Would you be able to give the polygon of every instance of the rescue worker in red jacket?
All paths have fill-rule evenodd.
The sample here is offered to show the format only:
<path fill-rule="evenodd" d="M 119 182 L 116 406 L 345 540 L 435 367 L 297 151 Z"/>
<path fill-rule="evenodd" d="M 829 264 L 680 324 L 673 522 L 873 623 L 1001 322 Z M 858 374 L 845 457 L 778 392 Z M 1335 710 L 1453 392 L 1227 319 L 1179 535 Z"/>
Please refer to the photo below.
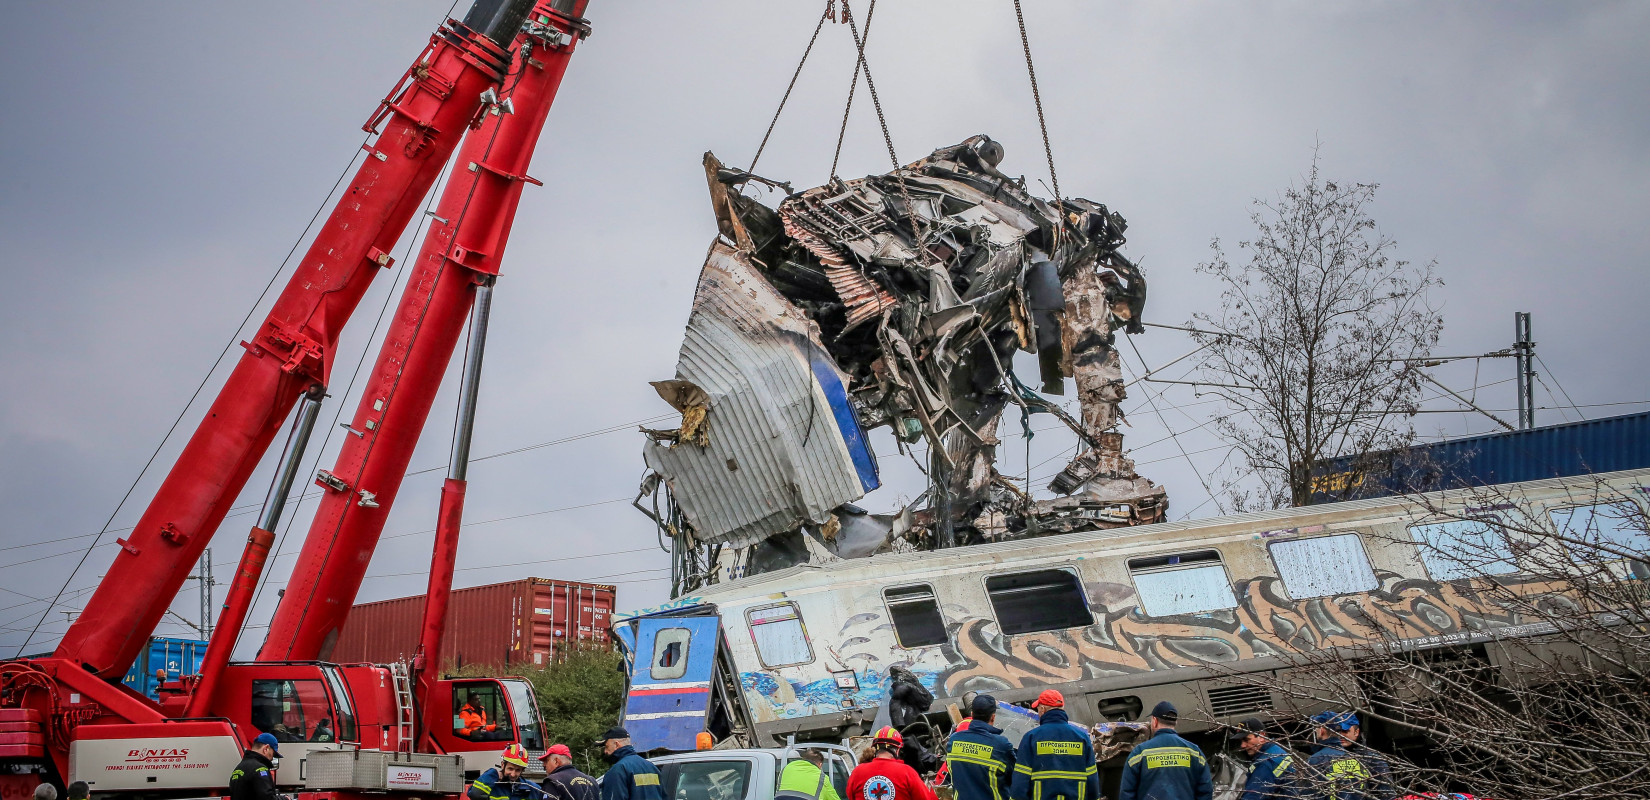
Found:
<path fill-rule="evenodd" d="M 902 735 L 892 727 L 884 727 L 876 732 L 869 755 L 850 775 L 846 800 L 938 800 L 918 773 L 899 758 L 899 753 L 904 743 Z"/>

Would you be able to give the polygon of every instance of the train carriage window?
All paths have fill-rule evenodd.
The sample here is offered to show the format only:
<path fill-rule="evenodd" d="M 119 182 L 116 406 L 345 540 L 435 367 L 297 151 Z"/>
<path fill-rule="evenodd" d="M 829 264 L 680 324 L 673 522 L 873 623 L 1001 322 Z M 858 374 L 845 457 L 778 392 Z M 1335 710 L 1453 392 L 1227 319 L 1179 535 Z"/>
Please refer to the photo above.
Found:
<path fill-rule="evenodd" d="M 1496 518 L 1487 517 L 1482 519 L 1462 520 L 1410 526 L 1408 530 L 1413 540 L 1421 545 L 1421 557 L 1433 580 L 1453 580 L 1485 575 L 1504 575 L 1518 572 L 1519 568 L 1505 533 Z"/>
<path fill-rule="evenodd" d="M 1617 551 L 1624 550 L 1650 555 L 1650 531 L 1645 530 L 1646 517 L 1636 504 L 1626 501 L 1620 501 L 1550 510 L 1549 515 L 1558 533 L 1563 536 L 1581 541 L 1570 545 L 1571 551 L 1583 556 L 1591 555 L 1612 561 L 1618 558 Z M 1637 579 L 1650 578 L 1650 563 L 1635 558 L 1629 562 L 1630 574 Z"/>
<path fill-rule="evenodd" d="M 754 641 L 759 659 L 768 669 L 810 663 L 814 658 L 801 617 L 794 603 L 785 603 L 746 611 L 747 621 Z"/>
<path fill-rule="evenodd" d="M 673 680 L 683 678 L 687 669 L 687 655 L 690 644 L 690 632 L 684 628 L 666 628 L 658 631 L 654 638 L 653 663 L 650 669 L 650 677 L 656 680 Z"/>
<path fill-rule="evenodd" d="M 1031 572 L 989 576 L 986 580 L 986 590 L 1001 632 L 1004 636 L 1090 626 L 1094 622 L 1076 574 L 1062 568 Z"/>
<path fill-rule="evenodd" d="M 1289 597 L 1295 600 L 1367 592 L 1379 588 L 1379 581 L 1372 568 L 1359 536 L 1352 533 L 1273 542 L 1268 548 Z"/>
<path fill-rule="evenodd" d="M 1144 613 L 1149 616 L 1171 616 L 1237 608 L 1237 601 L 1217 551 L 1200 552 L 1131 559 L 1128 564 Z"/>
<path fill-rule="evenodd" d="M 906 649 L 943 644 L 949 640 L 937 599 L 931 586 L 924 584 L 886 588 L 883 593 L 895 634 L 900 646 Z"/>

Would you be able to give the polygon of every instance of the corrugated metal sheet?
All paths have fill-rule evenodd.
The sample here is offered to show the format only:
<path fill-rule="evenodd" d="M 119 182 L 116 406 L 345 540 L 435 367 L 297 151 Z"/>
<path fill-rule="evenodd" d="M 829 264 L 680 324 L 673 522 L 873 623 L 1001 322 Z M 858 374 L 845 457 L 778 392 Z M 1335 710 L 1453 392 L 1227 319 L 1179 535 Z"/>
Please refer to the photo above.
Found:
<path fill-rule="evenodd" d="M 123 680 L 126 685 L 158 701 L 158 688 L 162 680 L 157 675 L 157 670 L 165 670 L 165 681 L 174 681 L 186 676 L 198 674 L 208 643 L 202 640 L 161 637 L 152 637 L 147 647 L 141 652 Z"/>
<path fill-rule="evenodd" d="M 541 665 L 549 661 L 558 649 L 571 645 L 607 646 L 615 596 L 614 586 L 535 578 L 454 590 L 450 599 L 441 661 L 446 667 L 467 664 L 516 665 Z M 385 663 L 411 658 L 417 647 L 426 597 L 420 595 L 354 605 L 331 656 L 332 661 Z"/>
<path fill-rule="evenodd" d="M 769 284 L 745 258 L 720 241 L 713 246 L 701 274 L 676 373 L 677 380 L 695 384 L 709 396 L 708 445 L 648 443 L 643 453 L 649 467 L 663 476 L 701 541 L 747 546 L 810 521 L 822 525 L 836 506 L 859 498 L 879 484 L 875 462 L 846 398 L 845 378 L 820 344 L 817 327 Z"/>
<path fill-rule="evenodd" d="M 1386 496 L 1395 494 L 1477 486 L 1645 468 L 1650 466 L 1650 412 L 1450 440 L 1370 456 L 1371 466 L 1357 471 L 1352 458 L 1333 459 L 1315 470 L 1313 503 Z"/>

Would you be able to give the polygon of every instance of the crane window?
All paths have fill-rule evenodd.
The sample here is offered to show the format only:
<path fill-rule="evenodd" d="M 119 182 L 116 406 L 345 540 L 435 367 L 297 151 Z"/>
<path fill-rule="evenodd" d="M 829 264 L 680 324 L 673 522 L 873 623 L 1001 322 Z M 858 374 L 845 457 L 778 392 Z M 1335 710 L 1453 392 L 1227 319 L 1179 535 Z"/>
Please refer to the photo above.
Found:
<path fill-rule="evenodd" d="M 1497 519 L 1492 517 L 1410 526 L 1408 530 L 1413 540 L 1419 544 L 1421 557 L 1431 577 L 1439 581 L 1516 573 L 1519 569 L 1508 540 Z"/>
<path fill-rule="evenodd" d="M 1289 596 L 1295 600 L 1368 592 L 1380 587 L 1358 534 L 1343 534 L 1274 542 L 1268 548 Z"/>
<path fill-rule="evenodd" d="M 654 662 L 650 670 L 650 676 L 656 680 L 675 680 L 683 677 L 687 669 L 687 655 L 690 642 L 690 631 L 684 628 L 666 628 L 658 631 L 654 640 Z"/>
<path fill-rule="evenodd" d="M 883 593 L 897 641 L 904 649 L 943 644 L 949 639 L 937 599 L 931 586 L 924 584 L 887 588 Z"/>
<path fill-rule="evenodd" d="M 332 742 L 337 740 L 331 703 L 321 680 L 253 680 L 252 685 L 252 722 L 261 732 L 270 733 L 280 742 Z"/>
<path fill-rule="evenodd" d="M 519 736 L 517 740 L 526 749 L 533 751 L 545 750 L 548 746 L 545 741 L 537 711 L 536 701 L 530 684 L 523 680 L 515 679 L 505 679 L 500 682 L 505 686 L 513 711 Z"/>
<path fill-rule="evenodd" d="M 323 672 L 331 689 L 336 705 L 335 730 L 339 741 L 358 742 L 356 718 L 351 705 L 350 697 L 344 682 L 335 668 L 324 667 Z M 318 741 L 333 741 L 330 739 L 314 739 Z"/>
<path fill-rule="evenodd" d="M 1190 553 L 1131 559 L 1128 565 L 1144 614 L 1155 617 L 1194 614 L 1237 608 L 1236 598 L 1217 551 L 1202 551 Z"/>
<path fill-rule="evenodd" d="M 1613 561 L 1621 557 L 1618 553 L 1623 550 L 1638 553 L 1650 553 L 1650 531 L 1646 530 L 1646 517 L 1635 503 L 1622 501 L 1550 510 L 1549 515 L 1559 535 L 1576 541 L 1569 544 L 1571 551 L 1582 557 Z M 1634 559 L 1629 561 L 1629 574 L 1638 579 L 1650 578 L 1650 564 L 1644 560 Z"/>
<path fill-rule="evenodd" d="M 453 692 L 453 735 L 472 741 L 514 741 L 511 724 L 503 694 L 498 684 L 492 681 L 455 684 Z"/>
<path fill-rule="evenodd" d="M 987 594 L 1002 635 L 1014 635 L 1089 626 L 1093 622 L 1084 593 L 1075 574 L 1062 568 L 1029 572 L 989 576 L 986 580 Z"/>
<path fill-rule="evenodd" d="M 746 611 L 747 620 L 759 658 L 766 668 L 774 668 L 810 663 L 814 659 L 801 617 L 794 603 L 785 603 Z"/>

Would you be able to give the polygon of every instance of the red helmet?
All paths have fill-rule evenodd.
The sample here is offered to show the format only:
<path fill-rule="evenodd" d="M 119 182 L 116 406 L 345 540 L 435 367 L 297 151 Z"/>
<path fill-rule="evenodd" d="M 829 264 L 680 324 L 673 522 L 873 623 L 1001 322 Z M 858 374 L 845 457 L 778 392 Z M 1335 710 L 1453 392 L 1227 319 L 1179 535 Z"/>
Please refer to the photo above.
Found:
<path fill-rule="evenodd" d="M 890 726 L 885 726 L 877 731 L 874 738 L 874 744 L 891 744 L 897 747 L 903 747 L 903 736 L 899 731 Z"/>
<path fill-rule="evenodd" d="M 516 765 L 524 768 L 528 767 L 528 754 L 524 747 L 517 742 L 508 746 L 503 752 L 500 757 L 501 762 Z"/>

